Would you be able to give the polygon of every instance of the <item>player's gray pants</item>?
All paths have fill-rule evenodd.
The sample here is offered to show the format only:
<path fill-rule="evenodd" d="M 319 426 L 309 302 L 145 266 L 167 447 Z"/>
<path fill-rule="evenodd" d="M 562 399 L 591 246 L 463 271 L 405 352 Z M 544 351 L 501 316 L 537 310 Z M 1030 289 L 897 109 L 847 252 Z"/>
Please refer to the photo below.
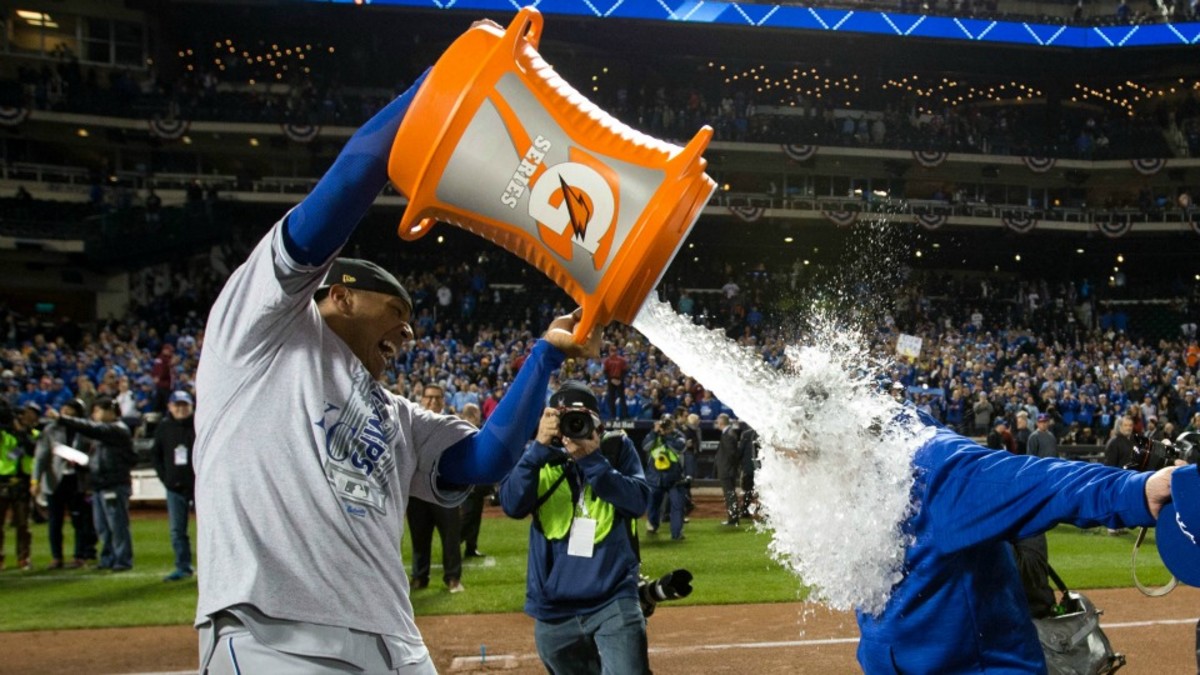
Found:
<path fill-rule="evenodd" d="M 279 651 L 258 642 L 248 629 L 235 620 L 218 619 L 214 645 L 206 644 L 206 640 L 214 640 L 211 629 L 200 631 L 201 675 L 254 675 L 280 673 L 302 673 L 316 675 L 331 675 L 337 673 L 367 673 L 373 675 L 437 675 L 437 671 L 428 655 L 420 662 L 395 669 L 389 668 L 387 657 L 381 650 L 370 663 L 361 663 L 362 669 L 340 660 L 291 654 Z"/>

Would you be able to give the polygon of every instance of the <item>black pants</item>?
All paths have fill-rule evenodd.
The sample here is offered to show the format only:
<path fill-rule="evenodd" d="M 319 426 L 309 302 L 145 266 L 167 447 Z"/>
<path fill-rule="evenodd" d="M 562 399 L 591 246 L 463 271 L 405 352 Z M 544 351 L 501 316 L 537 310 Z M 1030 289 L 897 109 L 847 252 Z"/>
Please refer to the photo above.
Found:
<path fill-rule="evenodd" d="M 482 514 L 485 502 L 492 491 L 491 486 L 474 486 L 461 507 L 461 538 L 466 552 L 473 552 L 478 550 L 478 538 L 481 527 Z"/>
<path fill-rule="evenodd" d="M 63 524 L 69 514 L 74 537 L 74 560 L 90 560 L 96 558 L 96 536 L 91 508 L 84 495 L 79 493 L 77 476 L 72 474 L 63 475 L 54 493 L 48 496 L 48 535 L 51 557 L 57 561 L 63 560 Z"/>
<path fill-rule="evenodd" d="M 624 419 L 628 417 L 627 402 L 625 396 L 625 388 L 623 383 L 619 382 L 614 385 L 610 379 L 607 388 L 606 397 L 606 401 L 610 414 L 617 419 Z"/>
<path fill-rule="evenodd" d="M 0 560 L 3 560 L 5 553 L 5 531 L 10 524 L 16 531 L 16 540 L 15 551 L 17 564 L 22 564 L 30 559 L 32 537 L 29 526 L 31 500 L 28 488 L 21 486 L 6 486 L 7 489 L 0 491 Z"/>
<path fill-rule="evenodd" d="M 426 582 L 430 579 L 432 539 L 433 532 L 436 527 L 440 537 L 443 556 L 443 580 L 447 583 L 454 580 L 460 580 L 462 572 L 462 554 L 460 544 L 461 522 L 458 508 L 449 508 L 423 501 L 414 497 L 409 500 L 407 515 L 408 524 L 413 546 L 413 579 Z"/>
<path fill-rule="evenodd" d="M 727 476 L 719 479 L 724 496 L 728 519 L 731 522 L 738 522 L 739 518 L 739 510 L 736 491 L 737 480 L 737 476 Z"/>

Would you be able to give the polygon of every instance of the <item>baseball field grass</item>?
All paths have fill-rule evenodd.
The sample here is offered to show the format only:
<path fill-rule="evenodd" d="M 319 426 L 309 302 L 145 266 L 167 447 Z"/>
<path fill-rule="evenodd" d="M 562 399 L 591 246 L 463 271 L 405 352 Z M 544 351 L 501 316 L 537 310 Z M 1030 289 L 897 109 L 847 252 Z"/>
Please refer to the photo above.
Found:
<path fill-rule="evenodd" d="M 50 571 L 44 526 L 35 527 L 33 571 L 21 571 L 10 568 L 0 572 L 0 631 L 186 624 L 192 621 L 196 597 L 195 579 L 165 584 L 161 578 L 173 569 L 166 518 L 153 514 L 133 520 L 135 567 L 130 571 L 115 574 L 91 569 Z M 681 566 L 695 574 L 693 595 L 677 604 L 728 604 L 786 602 L 805 598 L 804 586 L 767 555 L 768 534 L 748 528 L 723 528 L 716 519 L 694 519 L 687 527 L 685 541 L 673 542 L 664 531 L 657 535 L 642 534 L 643 571 L 654 578 Z M 464 560 L 464 593 L 450 594 L 441 582 L 441 551 L 435 536 L 431 585 L 412 594 L 417 615 L 486 613 L 521 611 L 524 599 L 528 522 L 500 518 L 486 518 L 478 545 L 486 557 Z M 1086 531 L 1063 525 L 1050 534 L 1051 561 L 1061 576 L 1074 588 L 1131 587 L 1130 558 L 1134 534 L 1107 536 L 1103 529 Z M 1139 574 L 1146 583 L 1163 583 L 1169 578 L 1159 559 L 1151 535 L 1139 556 Z M 406 562 L 412 560 L 407 535 L 403 547 Z M 6 545 L 11 552 L 14 532 L 9 528 Z M 67 545 L 73 541 L 68 527 Z"/>

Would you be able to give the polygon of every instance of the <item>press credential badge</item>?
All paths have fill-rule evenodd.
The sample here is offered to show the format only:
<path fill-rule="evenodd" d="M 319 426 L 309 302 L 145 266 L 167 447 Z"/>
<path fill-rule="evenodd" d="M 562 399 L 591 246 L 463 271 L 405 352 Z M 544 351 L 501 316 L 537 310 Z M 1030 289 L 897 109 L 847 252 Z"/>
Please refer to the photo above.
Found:
<path fill-rule="evenodd" d="M 573 518 L 568 543 L 568 555 L 572 556 L 588 558 L 592 557 L 594 549 L 594 541 L 597 525 L 597 520 L 590 518 L 584 498 L 585 490 L 581 490 L 577 506 L 578 510 L 582 512 L 582 517 L 577 516 Z"/>

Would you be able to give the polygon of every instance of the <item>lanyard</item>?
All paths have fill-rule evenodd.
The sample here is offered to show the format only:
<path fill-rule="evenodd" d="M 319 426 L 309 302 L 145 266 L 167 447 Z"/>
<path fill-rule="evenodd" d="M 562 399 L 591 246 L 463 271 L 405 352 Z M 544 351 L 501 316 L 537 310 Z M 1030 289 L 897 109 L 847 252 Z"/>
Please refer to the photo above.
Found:
<path fill-rule="evenodd" d="M 585 495 L 586 485 L 581 486 L 580 492 L 577 504 L 577 508 L 581 511 L 582 517 L 586 518 L 590 517 L 585 499 Z"/>

